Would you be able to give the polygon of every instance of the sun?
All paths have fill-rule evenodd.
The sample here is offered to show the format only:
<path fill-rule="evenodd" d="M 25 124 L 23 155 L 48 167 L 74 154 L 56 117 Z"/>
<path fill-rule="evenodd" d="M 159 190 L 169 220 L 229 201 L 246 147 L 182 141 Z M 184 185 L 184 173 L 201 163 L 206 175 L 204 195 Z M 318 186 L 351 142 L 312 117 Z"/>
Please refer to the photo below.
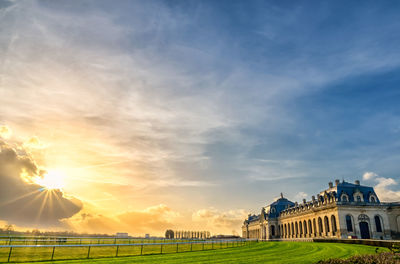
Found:
<path fill-rule="evenodd" d="M 38 184 L 42 186 L 48 190 L 62 189 L 64 186 L 64 173 L 60 172 L 62 171 L 54 170 L 49 170 L 42 178 L 38 178 L 36 182 Z"/>

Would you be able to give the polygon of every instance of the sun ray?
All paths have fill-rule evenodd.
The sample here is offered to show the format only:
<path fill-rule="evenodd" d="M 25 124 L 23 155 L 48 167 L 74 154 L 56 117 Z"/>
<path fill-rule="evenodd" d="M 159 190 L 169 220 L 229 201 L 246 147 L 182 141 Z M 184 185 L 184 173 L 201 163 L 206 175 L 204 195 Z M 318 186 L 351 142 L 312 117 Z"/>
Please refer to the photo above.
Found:
<path fill-rule="evenodd" d="M 12 203 L 16 202 L 24 198 L 34 194 L 37 193 L 41 194 L 39 193 L 42 191 L 38 190 L 37 190 L 30 192 L 23 195 L 17 197 L 11 200 L 6 201 L 0 204 L 0 206 L 5 206 Z"/>
<path fill-rule="evenodd" d="M 48 201 L 49 193 L 52 191 L 45 191 L 44 194 L 45 192 L 45 196 L 42 201 L 42 202 L 38 211 L 38 213 L 35 219 L 35 222 L 38 222 L 39 221 L 42 214 L 43 210 L 46 205 Z"/>
<path fill-rule="evenodd" d="M 45 195 L 44 191 L 40 192 L 37 196 L 36 194 L 33 199 L 32 199 L 23 206 L 19 208 L 16 208 L 16 211 L 23 212 L 25 209 L 26 208 L 32 205 L 36 200 L 41 199 L 41 196 Z"/>

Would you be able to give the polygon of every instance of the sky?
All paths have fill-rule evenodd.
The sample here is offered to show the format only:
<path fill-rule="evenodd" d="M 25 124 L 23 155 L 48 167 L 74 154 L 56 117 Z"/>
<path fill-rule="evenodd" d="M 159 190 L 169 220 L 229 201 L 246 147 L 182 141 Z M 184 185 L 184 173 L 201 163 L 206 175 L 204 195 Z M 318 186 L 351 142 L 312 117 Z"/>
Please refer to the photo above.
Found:
<path fill-rule="evenodd" d="M 74 1 L 62 0 L 22 1 L 0 0 L 0 223 L 10 223 L 21 229 L 36 228 L 96 233 L 128 232 L 133 235 L 162 235 L 167 228 L 178 230 L 207 230 L 214 234 L 238 234 L 245 216 L 258 212 L 282 193 L 294 202 L 320 192 L 336 179 L 352 182 L 358 179 L 365 185 L 373 186 L 382 201 L 400 201 L 400 88 L 400 26 L 398 1 L 196 1 Z"/>

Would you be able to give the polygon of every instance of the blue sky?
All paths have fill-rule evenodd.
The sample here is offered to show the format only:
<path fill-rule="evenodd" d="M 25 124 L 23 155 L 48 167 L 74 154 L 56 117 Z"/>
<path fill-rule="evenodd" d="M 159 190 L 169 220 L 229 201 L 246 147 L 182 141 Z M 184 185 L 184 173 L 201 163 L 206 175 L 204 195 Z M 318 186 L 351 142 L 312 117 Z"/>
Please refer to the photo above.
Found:
<path fill-rule="evenodd" d="M 385 201 L 400 199 L 399 185 L 400 139 L 400 89 L 400 38 L 399 1 L 163 1 L 4 1 L 0 2 L 0 102 L 4 107 L 0 111 L 0 124 L 12 128 L 16 141 L 22 142 L 32 136 L 37 137 L 48 149 L 35 157 L 38 163 L 52 167 L 92 167 L 101 164 L 96 170 L 81 173 L 67 171 L 70 178 L 87 181 L 89 185 L 75 186 L 70 179 L 65 191 L 84 201 L 99 201 L 104 191 L 110 195 L 110 203 L 104 202 L 101 207 L 113 209 L 115 200 L 131 206 L 130 210 L 145 210 L 159 204 L 165 204 L 182 215 L 191 215 L 194 222 L 207 217 L 199 212 L 210 211 L 214 221 L 228 215 L 229 228 L 239 228 L 242 216 L 270 202 L 282 192 L 291 199 L 299 200 L 317 193 L 336 179 L 355 180 L 370 172 L 363 183 L 376 186 Z M 98 193 L 89 195 L 82 190 L 91 184 Z"/>

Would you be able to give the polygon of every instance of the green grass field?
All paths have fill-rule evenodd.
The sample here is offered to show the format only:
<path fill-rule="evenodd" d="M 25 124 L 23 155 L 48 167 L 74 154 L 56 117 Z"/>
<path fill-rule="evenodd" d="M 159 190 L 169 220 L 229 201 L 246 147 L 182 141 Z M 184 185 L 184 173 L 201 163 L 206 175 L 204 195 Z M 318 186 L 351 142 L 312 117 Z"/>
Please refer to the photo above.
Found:
<path fill-rule="evenodd" d="M 59 264 L 70 263 L 105 264 L 113 263 L 117 264 L 138 263 L 162 263 L 166 264 L 171 263 L 257 263 L 294 263 L 298 264 L 305 263 L 314 263 L 320 260 L 330 258 L 346 258 L 358 254 L 374 254 L 376 247 L 360 245 L 332 243 L 294 242 L 262 242 L 242 247 L 193 252 L 176 253 L 161 255 L 153 255 L 129 257 L 110 258 L 81 260 L 74 260 L 50 262 L 34 262 L 37 263 L 55 263 Z M 379 252 L 388 251 L 386 248 L 379 248 Z"/>
<path fill-rule="evenodd" d="M 254 243 L 256 242 L 228 241 L 214 241 L 200 242 L 182 243 L 180 240 L 178 244 L 173 242 L 168 243 L 157 240 L 146 244 L 136 244 L 127 245 L 126 243 L 118 245 L 111 244 L 93 245 L 81 244 L 83 245 L 55 246 L 38 246 L 32 245 L 28 246 L 20 245 L 15 245 L 11 248 L 6 246 L 0 247 L 0 262 L 18 262 L 37 261 L 60 260 L 72 260 L 90 258 L 90 259 L 110 257 L 114 257 L 117 255 L 121 257 L 146 255 L 180 253 L 182 252 L 221 249 L 242 246 L 246 243 Z"/>
<path fill-rule="evenodd" d="M 65 245 L 88 244 L 123 244 L 146 243 L 152 243 L 175 242 L 181 242 L 200 241 L 200 239 L 178 239 L 180 240 L 172 239 L 167 239 L 169 240 L 161 239 L 125 239 L 103 238 L 85 238 L 81 239 L 77 238 L 69 238 L 65 241 L 60 242 L 57 238 L 51 238 L 47 237 L 39 238 L 19 238 L 15 237 L 11 240 L 4 238 L 0 238 L 0 245 Z"/>

